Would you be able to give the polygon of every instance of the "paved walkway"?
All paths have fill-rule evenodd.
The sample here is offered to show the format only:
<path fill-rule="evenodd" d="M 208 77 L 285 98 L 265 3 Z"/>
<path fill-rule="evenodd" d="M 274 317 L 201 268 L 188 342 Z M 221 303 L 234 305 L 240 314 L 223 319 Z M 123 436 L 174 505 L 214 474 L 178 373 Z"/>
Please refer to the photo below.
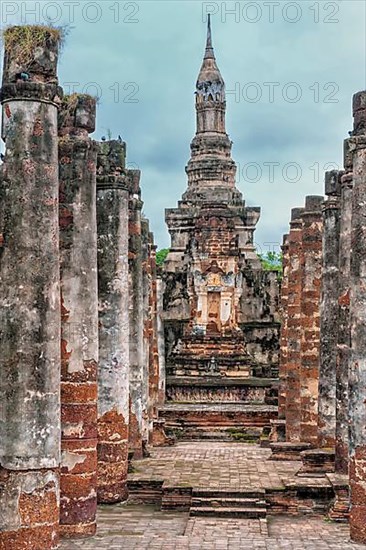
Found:
<path fill-rule="evenodd" d="M 102 507 L 99 512 L 98 522 L 99 526 L 97 537 L 82 541 L 65 541 L 62 545 L 63 550 L 197 550 L 260 550 L 355 550 L 366 546 L 349 543 L 348 526 L 326 522 L 320 518 L 307 517 L 295 518 L 276 516 L 266 520 L 209 518 L 203 517 L 188 518 L 188 513 L 162 512 L 151 506 L 120 506 Z"/>
<path fill-rule="evenodd" d="M 201 442 L 180 442 L 173 447 L 157 448 L 153 449 L 150 458 L 133 462 L 135 472 L 129 476 L 129 480 L 165 480 L 165 486 L 171 486 L 175 487 L 184 486 L 238 490 L 245 489 L 278 488 L 283 486 L 283 480 L 292 479 L 300 466 L 300 462 L 276 462 L 268 461 L 271 451 L 255 445 L 233 442 Z"/>
<path fill-rule="evenodd" d="M 97 537 L 81 541 L 66 541 L 62 543 L 62 550 L 222 550 L 354 550 L 366 547 L 349 542 L 348 526 L 329 522 L 317 517 L 299 517 L 277 516 L 261 519 L 191 517 L 185 512 L 163 512 L 153 506 L 117 505 L 99 507 Z M 204 487 L 240 489 L 249 487 L 253 489 L 279 487 L 283 481 L 293 478 L 299 466 L 299 462 L 267 462 L 269 451 L 258 447 L 239 443 L 194 442 L 190 443 L 178 443 L 175 447 L 154 449 L 150 458 L 134 462 L 135 472 L 129 475 L 131 479 L 148 479 L 165 480 L 165 485 Z"/>

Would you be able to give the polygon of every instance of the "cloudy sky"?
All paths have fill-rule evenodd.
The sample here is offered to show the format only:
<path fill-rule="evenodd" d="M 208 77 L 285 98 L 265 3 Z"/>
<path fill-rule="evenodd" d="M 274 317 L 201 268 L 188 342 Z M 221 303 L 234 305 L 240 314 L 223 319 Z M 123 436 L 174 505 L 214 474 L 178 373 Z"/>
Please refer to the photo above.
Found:
<path fill-rule="evenodd" d="M 204 50 L 207 13 L 212 13 L 213 39 L 216 57 L 227 88 L 227 130 L 233 142 L 233 157 L 238 165 L 237 185 L 243 193 L 248 205 L 261 206 L 262 212 L 256 235 L 256 244 L 263 250 L 278 246 L 287 227 L 291 208 L 302 205 L 306 194 L 323 194 L 323 170 L 342 166 L 343 140 L 352 126 L 351 103 L 353 93 L 366 88 L 365 36 L 366 18 L 364 1 L 354 0 L 326 1 L 201 2 L 197 1 L 99 1 L 18 2 L 4 0 L 1 14 L 2 26 L 12 23 L 46 23 L 47 19 L 58 25 L 69 25 L 69 31 L 60 62 L 59 75 L 65 90 L 100 95 L 96 140 L 104 135 L 121 136 L 126 141 L 129 166 L 141 168 L 145 214 L 149 217 L 159 247 L 168 246 L 169 240 L 164 221 L 164 208 L 175 206 L 186 186 L 185 166 L 189 156 L 189 145 L 195 130 L 194 89 Z"/>

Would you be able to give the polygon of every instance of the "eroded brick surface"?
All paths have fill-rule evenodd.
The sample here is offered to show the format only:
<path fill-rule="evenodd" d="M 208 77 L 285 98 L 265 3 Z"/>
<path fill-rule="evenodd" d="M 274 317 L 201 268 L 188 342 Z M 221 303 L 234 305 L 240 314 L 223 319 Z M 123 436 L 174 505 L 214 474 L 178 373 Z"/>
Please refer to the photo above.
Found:
<path fill-rule="evenodd" d="M 61 305 L 61 392 L 62 442 L 60 513 L 61 532 L 63 536 L 94 534 L 96 527 L 95 519 L 97 498 L 96 485 L 97 453 L 97 389 L 98 333 L 97 254 L 96 205 L 96 179 L 97 147 L 87 134 L 95 130 L 95 100 L 88 95 L 65 96 L 59 114 L 59 209 L 60 243 Z M 91 362 L 96 366 L 90 370 Z M 84 491 L 79 490 L 84 485 Z"/>
<path fill-rule="evenodd" d="M 60 302 L 58 205 L 57 110 L 63 91 L 58 87 L 57 68 L 59 33 L 45 27 L 41 39 L 36 46 L 38 29 L 33 27 L 7 29 L 1 100 L 3 106 L 2 135 L 6 148 L 0 171 L 0 230 L 1 234 L 0 275 L 0 338 L 1 342 L 0 371 L 1 414 L 0 424 L 0 546 L 2 550 L 13 548 L 19 550 L 36 548 L 39 540 L 44 550 L 57 547 L 59 510 L 60 414 Z M 26 70 L 28 79 L 25 83 L 19 75 Z M 28 53 L 24 60 L 24 48 Z"/>
<path fill-rule="evenodd" d="M 117 139 L 100 143 L 98 158 L 97 193 L 98 266 L 99 330 L 98 409 L 98 502 L 116 502 L 125 500 L 127 496 L 126 481 L 128 462 L 129 389 L 129 321 L 128 240 L 128 203 L 129 197 L 127 172 L 125 168 L 125 144 Z"/>

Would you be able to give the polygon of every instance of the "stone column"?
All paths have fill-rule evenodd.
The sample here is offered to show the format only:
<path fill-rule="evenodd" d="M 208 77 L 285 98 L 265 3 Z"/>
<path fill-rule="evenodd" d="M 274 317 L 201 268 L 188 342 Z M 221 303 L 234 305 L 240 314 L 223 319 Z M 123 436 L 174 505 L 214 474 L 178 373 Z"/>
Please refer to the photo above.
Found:
<path fill-rule="evenodd" d="M 319 372 L 320 330 L 320 292 L 322 265 L 322 207 L 324 199 L 322 196 L 307 196 L 305 203 L 305 210 L 302 216 L 303 221 L 302 240 L 303 266 L 302 280 L 301 313 L 302 336 L 301 343 L 301 381 L 300 385 L 301 407 L 301 442 L 309 443 L 316 447 L 318 442 L 318 394 Z"/>
<path fill-rule="evenodd" d="M 350 429 L 349 452 L 349 467 L 351 498 L 351 508 L 350 519 L 351 537 L 355 542 L 366 543 L 366 391 L 366 211 L 365 207 L 366 203 L 366 92 L 360 92 L 353 97 L 354 130 L 352 139 L 353 159 L 353 188 L 352 211 L 351 252 L 351 262 L 350 266 L 351 284 L 350 320 L 351 328 L 351 353 L 349 375 L 349 423 Z"/>
<path fill-rule="evenodd" d="M 335 448 L 336 424 L 336 371 L 338 328 L 338 300 L 339 252 L 340 224 L 340 180 L 342 173 L 338 171 L 332 171 L 325 174 L 325 193 L 328 197 L 323 206 L 323 240 L 322 251 L 323 257 L 320 310 L 320 330 L 321 334 L 320 349 L 319 394 L 319 414 L 318 423 L 319 439 L 318 443 L 320 447 Z"/>
<path fill-rule="evenodd" d="M 0 400 L 0 547 L 5 549 L 56 548 L 58 543 L 60 438 L 60 287 L 59 264 L 58 191 L 58 157 L 57 112 L 61 94 L 56 75 L 60 33 L 54 29 L 24 26 L 8 28 L 5 32 L 5 60 L 1 93 L 2 112 L 2 137 L 7 147 L 0 185 L 0 204 L 4 215 L 1 229 L 0 262 Z"/>
<path fill-rule="evenodd" d="M 137 169 L 129 171 L 130 190 L 129 213 L 129 270 L 130 308 L 130 409 L 129 442 L 130 449 L 134 452 L 134 458 L 140 458 L 144 455 L 142 446 L 143 436 L 143 320 L 143 295 L 142 262 L 141 213 L 142 207 L 140 184 L 140 173 Z"/>
<path fill-rule="evenodd" d="M 149 397 L 150 391 L 149 387 L 150 383 L 150 354 L 151 338 L 152 322 L 150 308 L 150 302 L 152 286 L 152 281 L 150 261 L 149 223 L 146 218 L 142 218 L 141 223 L 142 253 L 142 276 L 143 298 L 143 359 L 142 382 L 142 433 L 143 449 L 145 449 L 149 436 L 150 420 L 149 407 L 150 409 Z"/>
<path fill-rule="evenodd" d="M 158 404 L 160 405 L 164 404 L 165 400 L 166 373 L 165 364 L 165 347 L 164 326 L 162 318 L 163 307 L 164 285 L 162 278 L 158 275 L 156 283 L 157 287 L 157 311 L 156 315 L 157 327 L 157 337 L 158 357 L 159 371 L 158 394 Z"/>
<path fill-rule="evenodd" d="M 288 343 L 286 411 L 286 440 L 293 443 L 300 442 L 300 377 L 301 355 L 301 300 L 302 278 L 302 216 L 304 212 L 304 208 L 294 208 L 291 213 L 290 230 L 288 240 L 288 254 L 289 258 L 288 273 L 288 314 L 287 331 Z"/>
<path fill-rule="evenodd" d="M 149 232 L 149 261 L 151 277 L 151 288 L 149 300 L 150 331 L 149 358 L 149 420 L 150 424 L 149 429 L 149 442 L 152 438 L 153 424 L 157 417 L 157 407 L 159 403 L 159 359 L 157 325 L 157 278 L 156 255 L 156 251 L 157 247 L 154 243 L 153 233 Z"/>
<path fill-rule="evenodd" d="M 60 181 L 59 198 L 60 247 L 61 299 L 61 401 L 62 437 L 60 520 L 62 535 L 75 537 L 92 535 L 96 532 L 97 480 L 97 375 L 98 353 L 98 306 L 97 261 L 96 192 L 97 144 L 89 138 L 88 133 L 95 131 L 95 100 L 89 96 L 75 94 L 64 98 L 59 114 L 59 175 Z"/>
<path fill-rule="evenodd" d="M 111 503 L 125 500 L 127 496 L 128 440 L 129 406 L 129 320 L 128 255 L 128 208 L 129 194 L 125 171 L 125 144 L 113 140 L 100 144 L 100 152 L 98 156 L 97 187 L 98 272 L 99 314 L 98 424 L 98 502 Z"/>
<path fill-rule="evenodd" d="M 286 397 L 287 375 L 288 345 L 288 298 L 289 270 L 288 239 L 289 235 L 287 234 L 283 236 L 282 254 L 283 262 L 283 274 L 281 288 L 281 315 L 282 319 L 280 337 L 280 356 L 279 379 L 278 410 L 278 415 L 279 419 L 285 419 L 286 415 Z"/>
<path fill-rule="evenodd" d="M 336 471 L 344 474 L 348 474 L 348 441 L 349 437 L 348 430 L 348 383 L 350 352 L 350 320 L 349 316 L 350 296 L 350 277 L 351 243 L 352 194 L 353 183 L 352 150 L 351 140 L 347 139 L 345 143 L 344 165 L 346 173 L 341 177 L 341 190 L 340 209 L 341 213 L 340 224 L 339 263 L 339 298 L 337 352 L 337 378 L 336 401 L 336 436 L 335 465 Z"/>

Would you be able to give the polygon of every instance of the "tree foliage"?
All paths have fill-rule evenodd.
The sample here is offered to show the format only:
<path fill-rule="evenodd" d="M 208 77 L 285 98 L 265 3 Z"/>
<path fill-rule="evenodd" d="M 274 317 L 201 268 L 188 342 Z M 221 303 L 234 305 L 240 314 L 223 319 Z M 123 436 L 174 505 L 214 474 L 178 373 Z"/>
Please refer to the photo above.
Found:
<path fill-rule="evenodd" d="M 160 249 L 156 254 L 156 261 L 157 265 L 162 266 L 169 252 L 169 249 L 165 248 L 166 249 Z"/>
<path fill-rule="evenodd" d="M 276 271 L 280 274 L 282 274 L 282 264 L 283 260 L 282 253 L 272 252 L 268 252 L 264 254 L 258 254 L 264 270 L 267 271 Z"/>

